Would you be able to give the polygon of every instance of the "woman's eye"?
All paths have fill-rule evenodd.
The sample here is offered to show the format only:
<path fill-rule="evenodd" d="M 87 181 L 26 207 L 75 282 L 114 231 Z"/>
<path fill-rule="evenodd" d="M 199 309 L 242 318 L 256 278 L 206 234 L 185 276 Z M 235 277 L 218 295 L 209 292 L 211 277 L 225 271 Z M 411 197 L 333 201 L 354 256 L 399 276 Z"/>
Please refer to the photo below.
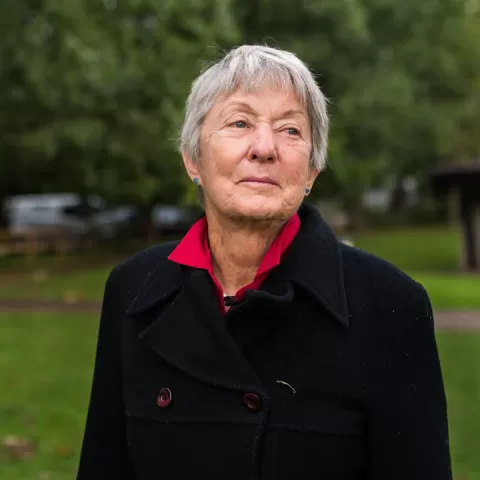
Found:
<path fill-rule="evenodd" d="M 299 136 L 300 133 L 298 129 L 294 128 L 291 128 L 291 127 L 287 129 L 288 134 L 294 136 Z"/>
<path fill-rule="evenodd" d="M 242 121 L 236 121 L 234 124 L 235 127 L 240 128 L 246 128 L 246 122 Z"/>

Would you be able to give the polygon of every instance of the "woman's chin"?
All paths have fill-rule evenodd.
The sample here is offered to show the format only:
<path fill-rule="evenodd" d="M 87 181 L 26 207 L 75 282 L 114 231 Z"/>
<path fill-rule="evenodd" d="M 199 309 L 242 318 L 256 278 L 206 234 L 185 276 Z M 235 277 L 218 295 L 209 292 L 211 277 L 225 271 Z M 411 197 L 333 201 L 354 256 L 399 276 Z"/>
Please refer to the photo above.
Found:
<path fill-rule="evenodd" d="M 280 199 L 260 197 L 261 196 L 251 196 L 248 198 L 242 199 L 236 203 L 232 213 L 236 216 L 261 220 L 270 218 L 274 219 L 276 218 L 285 217 L 286 212 L 284 212 L 283 203 Z"/>

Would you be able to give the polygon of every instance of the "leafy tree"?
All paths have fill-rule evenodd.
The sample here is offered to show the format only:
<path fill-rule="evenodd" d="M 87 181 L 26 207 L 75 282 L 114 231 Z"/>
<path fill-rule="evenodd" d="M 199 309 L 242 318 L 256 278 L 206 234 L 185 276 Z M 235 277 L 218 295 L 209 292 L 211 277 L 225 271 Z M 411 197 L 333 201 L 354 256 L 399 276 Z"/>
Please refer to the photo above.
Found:
<path fill-rule="evenodd" d="M 390 178 L 398 179 L 413 174 L 424 180 L 430 167 L 447 160 L 459 160 L 479 154 L 480 112 L 480 52 L 478 48 L 480 0 L 297 0 L 245 0 L 241 2 L 230 0 L 66 0 L 62 2 L 51 0 L 5 0 L 0 5 L 0 195 L 25 192 L 61 190 L 99 193 L 113 202 L 131 202 L 148 205 L 158 201 L 174 201 L 191 196 L 176 148 L 175 140 L 189 86 L 201 66 L 198 60 L 216 57 L 220 50 L 242 42 L 268 43 L 294 51 L 311 66 L 331 103 L 330 166 L 321 176 L 316 193 L 322 195 L 338 194 L 347 208 L 353 212 L 365 190 Z"/>
<path fill-rule="evenodd" d="M 199 60 L 215 53 L 214 44 L 231 42 L 235 34 L 227 1 L 203 0 L 161 0 L 69 0 L 61 3 L 54 0 L 19 2 L 9 0 L 0 6 L 0 18 L 9 20 L 9 27 L 1 33 L 0 59 L 2 67 L 0 101 L 0 146 L 6 154 L 1 172 L 16 191 L 72 190 L 82 193 L 100 193 L 109 200 L 149 204 L 158 201 L 175 201 L 182 197 L 185 180 L 175 141 L 182 111 L 190 83 L 200 67 Z M 5 181 L 0 188 L 9 192 Z"/>
<path fill-rule="evenodd" d="M 479 145 L 472 123 L 478 109 L 478 85 L 480 73 L 478 0 L 404 0 L 316 0 L 292 2 L 285 0 L 249 0 L 238 7 L 245 37 L 248 41 L 273 43 L 295 52 L 312 67 L 325 93 L 331 100 L 332 129 L 330 139 L 330 168 L 320 176 L 320 194 L 338 191 L 345 206 L 351 211 L 355 210 L 364 191 L 371 186 L 385 181 L 388 177 L 399 178 L 414 174 L 424 179 L 430 166 L 456 157 L 461 150 L 478 151 Z"/>

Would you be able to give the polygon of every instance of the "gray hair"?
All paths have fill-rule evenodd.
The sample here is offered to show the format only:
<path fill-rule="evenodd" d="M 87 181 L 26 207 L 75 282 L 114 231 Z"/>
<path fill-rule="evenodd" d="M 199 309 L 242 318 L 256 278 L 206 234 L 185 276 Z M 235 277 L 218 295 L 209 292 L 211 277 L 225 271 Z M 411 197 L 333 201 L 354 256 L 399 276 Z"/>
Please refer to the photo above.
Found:
<path fill-rule="evenodd" d="M 277 87 L 285 90 L 292 89 L 301 103 L 307 111 L 311 127 L 312 149 L 310 160 L 310 167 L 322 170 L 326 163 L 328 128 L 327 101 L 309 69 L 296 55 L 290 52 L 270 47 L 257 45 L 243 45 L 228 52 L 221 60 L 204 70 L 193 83 L 186 105 L 185 116 L 180 139 L 180 150 L 197 162 L 200 155 L 200 133 L 202 124 L 217 97 L 222 94 L 230 95 L 240 88 L 250 92 L 265 86 Z"/>

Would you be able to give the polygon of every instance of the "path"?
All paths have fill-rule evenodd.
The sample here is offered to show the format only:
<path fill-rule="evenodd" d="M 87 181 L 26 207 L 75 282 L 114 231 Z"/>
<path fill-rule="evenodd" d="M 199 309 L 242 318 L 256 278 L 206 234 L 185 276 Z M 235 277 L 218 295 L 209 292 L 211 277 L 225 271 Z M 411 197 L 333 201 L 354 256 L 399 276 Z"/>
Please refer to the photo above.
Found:
<path fill-rule="evenodd" d="M 444 311 L 440 312 L 435 312 L 434 316 L 436 328 L 441 329 L 477 330 L 480 330 L 480 311 L 467 311 L 447 312 Z"/>
<path fill-rule="evenodd" d="M 0 313 L 17 312 L 53 312 L 76 313 L 86 313 L 99 314 L 100 310 L 100 303 L 93 301 L 70 302 L 70 303 L 55 300 L 42 300 L 30 299 L 14 300 L 0 299 Z M 480 330 L 480 311 L 441 311 L 435 313 L 435 324 L 438 329 Z"/>
<path fill-rule="evenodd" d="M 100 304 L 95 301 L 67 302 L 56 300 L 34 299 L 20 299 L 16 300 L 4 299 L 0 299 L 0 313 L 20 312 L 54 312 L 77 313 L 88 313 L 99 314 L 100 310 Z"/>

